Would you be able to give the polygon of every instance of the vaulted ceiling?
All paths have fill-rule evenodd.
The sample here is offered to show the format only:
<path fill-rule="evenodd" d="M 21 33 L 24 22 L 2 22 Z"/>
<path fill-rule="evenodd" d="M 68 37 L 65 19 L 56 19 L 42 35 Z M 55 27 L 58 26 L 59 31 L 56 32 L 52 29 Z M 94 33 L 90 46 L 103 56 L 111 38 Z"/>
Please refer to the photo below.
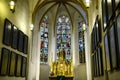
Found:
<path fill-rule="evenodd" d="M 77 12 L 81 17 L 85 23 L 89 22 L 87 20 L 87 14 L 88 16 L 86 5 L 85 7 L 85 3 L 84 1 L 86 0 L 30 0 L 30 9 L 32 17 L 33 23 L 35 19 L 36 14 L 37 15 L 39 14 L 37 13 L 41 13 L 39 15 L 45 16 L 50 10 L 52 12 L 56 19 L 58 15 L 64 13 L 68 15 L 71 19 L 72 22 L 73 20 L 73 18 L 72 17 L 75 12 Z M 42 16 L 41 20 L 43 18 Z"/>

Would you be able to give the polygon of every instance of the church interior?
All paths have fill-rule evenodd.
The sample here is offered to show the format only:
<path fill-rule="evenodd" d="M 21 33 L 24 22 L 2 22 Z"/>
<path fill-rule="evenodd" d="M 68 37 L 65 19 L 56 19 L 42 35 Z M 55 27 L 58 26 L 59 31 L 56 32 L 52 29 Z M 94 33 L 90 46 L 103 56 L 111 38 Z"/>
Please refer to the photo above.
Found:
<path fill-rule="evenodd" d="M 0 0 L 0 80 L 120 80 L 120 22 L 120 0 Z"/>

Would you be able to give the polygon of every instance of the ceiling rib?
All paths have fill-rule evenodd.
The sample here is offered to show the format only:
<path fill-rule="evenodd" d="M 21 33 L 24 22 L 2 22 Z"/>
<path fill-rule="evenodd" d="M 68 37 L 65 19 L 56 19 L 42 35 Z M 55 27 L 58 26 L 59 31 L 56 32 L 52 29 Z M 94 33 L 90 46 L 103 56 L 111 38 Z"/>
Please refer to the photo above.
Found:
<path fill-rule="evenodd" d="M 70 2 L 67 2 L 72 5 L 79 11 L 80 11 L 81 15 L 84 17 L 86 24 L 87 22 L 87 17 L 83 9 L 78 5 L 74 3 Z"/>
<path fill-rule="evenodd" d="M 72 3 L 76 4 L 83 9 L 86 15 L 87 15 L 87 9 L 82 0 L 81 1 L 73 0 L 68 0 L 68 2 L 72 2 Z"/>
<path fill-rule="evenodd" d="M 65 4 L 63 4 L 70 18 L 72 26 L 72 33 L 73 31 L 73 21 L 69 11 Z"/>
<path fill-rule="evenodd" d="M 56 33 L 56 25 L 57 17 L 60 5 L 62 4 L 60 2 L 56 11 L 55 19 L 53 20 L 55 20 L 54 23 L 54 37 Z"/>
<path fill-rule="evenodd" d="M 41 5 L 37 4 L 33 12 L 32 19 L 33 17 L 33 21 L 34 23 L 34 19 L 37 12 L 38 11 L 43 7 L 48 4 L 56 1 L 49 1 L 45 0 L 42 4 L 41 2 Z"/>
<path fill-rule="evenodd" d="M 83 16 L 77 8 L 72 5 L 68 3 L 65 3 L 69 6 L 70 6 L 76 10 L 82 18 L 84 22 L 86 22 Z"/>
<path fill-rule="evenodd" d="M 83 1 L 69 0 L 66 1 L 62 0 L 64 1 L 60 0 L 44 0 L 44 1 L 40 3 L 41 0 L 39 0 L 36 6 L 35 7 L 34 11 L 33 12 L 32 18 L 34 19 L 35 17 L 35 15 L 39 9 L 40 9 L 47 4 L 54 2 L 59 2 L 57 3 L 64 2 L 62 3 L 71 2 L 77 5 L 82 8 L 85 13 L 87 19 L 87 14 L 88 16 L 87 11 L 87 9 L 84 4 Z M 76 9 L 77 9 L 77 8 L 76 7 Z M 79 10 L 78 9 L 78 11 L 79 11 Z M 34 20 L 33 21 L 34 23 Z"/>
<path fill-rule="evenodd" d="M 56 3 L 55 3 L 49 7 L 45 12 L 40 20 L 39 24 L 39 28 L 40 30 L 40 25 L 44 17 L 50 9 L 56 5 L 58 4 Z"/>
<path fill-rule="evenodd" d="M 81 17 L 82 17 L 84 22 L 87 23 L 87 19 L 88 15 L 87 17 L 88 13 L 87 15 L 87 9 L 84 4 L 83 1 L 79 2 L 81 1 L 71 0 L 64 1 L 64 0 L 63 1 L 59 0 L 44 0 L 44 1 L 40 3 L 40 0 L 39 0 L 36 6 L 35 7 L 35 8 L 32 15 L 32 20 L 34 24 L 35 16 L 37 12 L 38 11 L 43 7 L 51 3 L 55 3 L 53 5 L 46 10 L 41 19 L 39 23 L 39 26 L 41 24 L 42 20 L 45 15 L 49 10 L 50 9 L 56 5 L 58 4 L 59 5 L 58 8 L 59 8 L 61 3 L 63 3 L 67 11 L 67 12 L 69 15 L 71 19 L 70 18 L 72 25 L 72 30 L 73 28 L 73 23 L 70 12 L 68 8 L 68 7 L 69 6 L 70 6 L 74 9 L 76 10 L 74 11 L 77 11 Z M 57 8 L 56 12 L 55 21 L 54 27 L 56 23 L 56 18 L 59 10 Z M 80 11 L 76 6 L 80 7 L 82 9 L 82 13 L 81 10 Z M 68 5 L 68 6 L 65 6 L 67 5 Z M 83 12 L 83 16 L 82 14 Z"/>

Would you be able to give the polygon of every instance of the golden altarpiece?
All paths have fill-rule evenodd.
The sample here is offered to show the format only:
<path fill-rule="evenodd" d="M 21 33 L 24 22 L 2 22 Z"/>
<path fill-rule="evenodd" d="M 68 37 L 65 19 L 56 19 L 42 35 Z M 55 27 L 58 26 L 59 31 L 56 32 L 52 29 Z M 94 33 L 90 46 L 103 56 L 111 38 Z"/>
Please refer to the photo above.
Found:
<path fill-rule="evenodd" d="M 65 52 L 62 48 L 61 50 L 58 54 L 58 61 L 52 62 L 51 66 L 50 77 L 49 75 L 50 80 L 59 80 L 55 78 L 58 76 L 64 76 L 65 78 L 65 80 L 73 80 L 73 67 L 72 60 L 69 61 L 65 59 Z M 61 80 L 61 79 L 60 78 L 60 80 Z"/>

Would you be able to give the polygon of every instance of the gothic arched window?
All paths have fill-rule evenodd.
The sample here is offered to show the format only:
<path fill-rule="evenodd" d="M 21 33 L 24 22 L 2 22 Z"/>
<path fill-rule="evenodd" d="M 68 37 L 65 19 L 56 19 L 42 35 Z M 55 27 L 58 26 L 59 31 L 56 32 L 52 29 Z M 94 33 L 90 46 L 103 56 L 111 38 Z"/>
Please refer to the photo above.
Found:
<path fill-rule="evenodd" d="M 42 21 L 41 25 L 40 26 L 40 63 L 47 63 L 48 61 L 48 18 L 49 17 L 45 16 Z"/>
<path fill-rule="evenodd" d="M 82 21 L 78 21 L 78 37 L 79 41 L 78 39 L 79 45 L 79 57 L 80 63 L 85 63 L 85 50 L 84 37 L 84 33 L 83 26 L 84 22 Z"/>
<path fill-rule="evenodd" d="M 68 60 L 72 59 L 71 58 L 71 52 L 70 54 L 71 50 L 71 27 L 69 17 L 66 16 L 66 15 L 62 15 L 57 18 L 56 28 L 57 32 L 56 30 L 57 33 L 56 36 L 56 40 L 57 54 L 59 53 L 61 48 L 65 50 L 65 56 L 67 57 L 64 57 Z M 57 58 L 58 60 L 58 55 Z"/>

